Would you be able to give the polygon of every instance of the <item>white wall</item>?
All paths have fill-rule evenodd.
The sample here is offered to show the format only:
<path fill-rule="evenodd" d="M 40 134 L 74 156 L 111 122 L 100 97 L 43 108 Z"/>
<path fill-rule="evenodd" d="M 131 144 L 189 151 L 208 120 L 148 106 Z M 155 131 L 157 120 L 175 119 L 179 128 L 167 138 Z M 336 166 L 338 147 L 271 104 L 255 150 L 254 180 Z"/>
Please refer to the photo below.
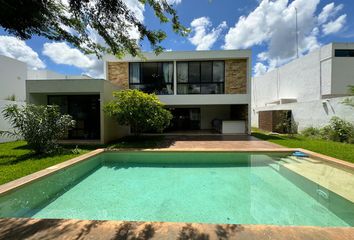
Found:
<path fill-rule="evenodd" d="M 25 88 L 25 81 L 27 77 L 27 65 L 24 63 L 15 59 L 3 56 L 0 56 L 0 101 L 5 99 L 13 94 L 16 96 L 16 101 L 25 101 L 26 97 Z"/>
<path fill-rule="evenodd" d="M 332 117 L 337 116 L 341 118 L 354 124 L 354 108 L 340 103 L 347 97 L 340 97 L 336 98 L 326 99 L 305 102 L 299 103 L 292 103 L 273 106 L 263 107 L 255 109 L 252 113 L 252 127 L 258 127 L 258 111 L 273 110 L 291 110 L 293 117 L 295 121 L 298 125 L 298 130 L 301 131 L 305 128 L 313 126 L 314 127 L 322 127 L 328 124 Z"/>
<path fill-rule="evenodd" d="M 129 126 L 125 126 L 119 125 L 115 119 L 106 115 L 104 112 L 103 107 L 104 109 L 104 104 L 113 99 L 113 92 L 118 90 L 118 87 L 111 83 L 107 81 L 104 81 L 104 90 L 101 94 L 100 99 L 101 97 L 101 142 L 103 143 L 107 143 L 130 134 L 130 128 Z"/>
<path fill-rule="evenodd" d="M 160 101 L 167 105 L 210 105 L 233 104 L 249 104 L 250 100 L 250 94 L 212 94 L 208 95 L 204 94 L 197 94 L 191 95 L 193 94 L 189 95 L 157 95 L 160 100 Z"/>
<path fill-rule="evenodd" d="M 329 94 L 331 90 L 332 68 L 331 60 L 332 52 L 332 45 L 329 44 L 306 55 L 292 61 L 261 76 L 254 77 L 252 80 L 252 107 L 261 107 L 269 103 L 283 99 L 294 99 L 299 102 L 311 101 L 321 99 L 322 95 Z M 322 89 L 326 92 L 321 93 Z"/>
<path fill-rule="evenodd" d="M 12 129 L 10 123 L 6 120 L 4 118 L 2 112 L 4 108 L 8 105 L 13 105 L 15 104 L 19 106 L 22 106 L 26 103 L 22 102 L 19 102 L 3 100 L 0 100 L 0 130 L 5 131 L 11 131 Z M 2 136 L 0 136 L 0 142 L 5 142 L 14 141 L 18 139 L 16 138 Z"/>
<path fill-rule="evenodd" d="M 334 58 L 333 61 L 333 65 L 332 86 L 332 94 L 337 95 L 348 93 L 348 86 L 350 85 L 354 85 L 354 57 L 342 57 L 338 58 Z"/>
<path fill-rule="evenodd" d="M 91 79 L 91 77 L 84 75 L 66 75 L 55 72 L 48 70 L 28 70 L 27 77 L 27 79 L 32 80 L 43 80 L 56 79 L 54 80 L 63 79 Z"/>

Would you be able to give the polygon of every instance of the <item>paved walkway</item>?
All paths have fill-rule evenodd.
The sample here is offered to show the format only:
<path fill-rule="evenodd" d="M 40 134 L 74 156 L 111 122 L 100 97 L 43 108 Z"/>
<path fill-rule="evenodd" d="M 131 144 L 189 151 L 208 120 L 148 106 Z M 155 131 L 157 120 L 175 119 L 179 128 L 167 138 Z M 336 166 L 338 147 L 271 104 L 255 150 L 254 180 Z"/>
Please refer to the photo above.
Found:
<path fill-rule="evenodd" d="M 49 240 L 60 239 L 92 239 L 99 240 L 103 239 L 136 240 L 159 240 L 163 239 L 170 240 L 212 240 L 216 239 L 223 240 L 231 239 L 244 240 L 263 240 L 267 239 L 276 240 L 353 240 L 354 232 L 354 228 L 332 228 L 310 227 L 288 227 L 257 225 L 207 224 L 199 224 L 147 222 L 100 221 L 74 220 L 38 219 L 0 219 L 0 239 L 26 239 L 30 240 L 35 239 Z"/>
<path fill-rule="evenodd" d="M 172 150 L 207 150 L 240 150 L 247 151 L 263 149 L 267 150 L 283 148 L 282 146 L 269 142 L 261 140 L 251 136 L 247 135 L 212 135 L 190 136 L 183 136 L 178 135 L 174 136 L 166 136 L 165 138 L 169 143 L 166 147 Z"/>

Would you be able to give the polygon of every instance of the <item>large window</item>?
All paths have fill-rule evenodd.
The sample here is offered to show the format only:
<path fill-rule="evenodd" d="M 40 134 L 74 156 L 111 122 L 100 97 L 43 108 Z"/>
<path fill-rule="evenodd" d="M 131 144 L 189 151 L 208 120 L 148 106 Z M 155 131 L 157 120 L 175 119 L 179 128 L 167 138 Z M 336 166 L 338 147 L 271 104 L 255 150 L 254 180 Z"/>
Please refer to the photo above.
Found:
<path fill-rule="evenodd" d="M 335 57 L 354 57 L 354 49 L 336 49 L 335 52 Z"/>
<path fill-rule="evenodd" d="M 189 62 L 177 62 L 177 94 L 224 94 L 224 61 L 193 61 Z"/>
<path fill-rule="evenodd" d="M 67 114 L 71 115 L 76 122 L 75 127 L 68 132 L 68 139 L 100 139 L 100 106 L 99 95 L 48 95 L 48 101 L 47 101 L 49 105 L 58 105 L 62 114 Z"/>
<path fill-rule="evenodd" d="M 149 93 L 155 93 L 161 95 L 173 94 L 173 62 L 146 62 L 142 63 L 138 62 L 139 63 L 130 63 L 129 68 L 129 85 L 131 89 L 138 89 L 144 92 Z"/>

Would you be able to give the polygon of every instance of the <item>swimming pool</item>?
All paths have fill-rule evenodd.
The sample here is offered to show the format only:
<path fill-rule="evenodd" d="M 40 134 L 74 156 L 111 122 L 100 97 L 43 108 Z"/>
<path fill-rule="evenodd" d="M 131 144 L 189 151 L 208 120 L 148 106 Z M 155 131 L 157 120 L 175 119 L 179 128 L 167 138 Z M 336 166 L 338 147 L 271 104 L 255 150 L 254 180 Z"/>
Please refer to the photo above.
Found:
<path fill-rule="evenodd" d="M 150 221 L 216 223 L 287 225 L 330 226 L 354 226 L 354 189 L 354 172 L 319 160 L 293 157 L 290 153 L 250 153 L 228 152 L 105 152 L 69 167 L 0 196 L 0 217 L 62 218 L 67 219 Z"/>

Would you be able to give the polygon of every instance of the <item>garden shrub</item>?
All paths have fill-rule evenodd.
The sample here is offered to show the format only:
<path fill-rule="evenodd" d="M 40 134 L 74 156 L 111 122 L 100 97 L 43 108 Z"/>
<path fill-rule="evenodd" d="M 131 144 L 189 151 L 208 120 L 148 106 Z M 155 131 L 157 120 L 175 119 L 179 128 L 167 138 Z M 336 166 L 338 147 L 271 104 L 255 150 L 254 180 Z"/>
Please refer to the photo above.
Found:
<path fill-rule="evenodd" d="M 354 125 L 349 122 L 339 118 L 340 117 L 332 117 L 331 121 L 330 119 L 330 124 L 322 128 L 317 128 L 311 127 L 304 129 L 301 133 L 303 136 L 317 138 L 334 141 L 341 142 L 353 143 L 354 141 Z"/>
<path fill-rule="evenodd" d="M 303 136 L 313 138 L 319 138 L 321 137 L 321 133 L 320 129 L 313 127 L 307 127 L 309 128 L 305 128 L 301 133 Z"/>
<path fill-rule="evenodd" d="M 351 123 L 337 117 L 333 117 L 330 122 L 330 124 L 328 128 L 329 134 L 329 139 L 334 141 L 345 142 L 350 142 L 353 137 L 352 135 L 354 131 L 354 127 Z"/>
<path fill-rule="evenodd" d="M 133 132 L 137 135 L 147 131 L 154 131 L 161 132 L 169 125 L 172 115 L 169 111 L 165 109 L 163 104 L 159 100 L 155 94 L 150 94 L 144 93 L 138 90 L 130 90 L 126 90 L 118 91 L 113 93 L 114 99 L 108 103 L 104 107 L 104 111 L 110 116 L 116 118 L 116 119 L 120 125 L 130 125 Z"/>
<path fill-rule="evenodd" d="M 62 115 L 59 110 L 59 106 L 46 106 L 29 104 L 20 108 L 16 105 L 9 105 L 4 108 L 2 112 L 5 119 L 8 119 L 14 131 L 0 131 L 0 135 L 19 136 L 26 140 L 29 147 L 33 149 L 38 154 L 47 153 L 51 153 L 58 150 L 59 148 L 58 140 L 66 136 L 68 130 L 75 126 L 75 122 L 70 115 Z"/>

